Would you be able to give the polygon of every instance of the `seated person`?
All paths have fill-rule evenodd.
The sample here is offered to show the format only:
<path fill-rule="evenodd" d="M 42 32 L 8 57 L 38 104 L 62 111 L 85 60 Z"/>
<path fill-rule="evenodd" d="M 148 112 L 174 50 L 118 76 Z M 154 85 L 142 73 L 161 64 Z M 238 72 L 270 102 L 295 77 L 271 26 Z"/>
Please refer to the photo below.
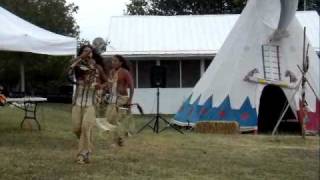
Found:
<path fill-rule="evenodd" d="M 6 99 L 4 87 L 0 85 L 0 106 L 4 106 L 6 103 Z"/>

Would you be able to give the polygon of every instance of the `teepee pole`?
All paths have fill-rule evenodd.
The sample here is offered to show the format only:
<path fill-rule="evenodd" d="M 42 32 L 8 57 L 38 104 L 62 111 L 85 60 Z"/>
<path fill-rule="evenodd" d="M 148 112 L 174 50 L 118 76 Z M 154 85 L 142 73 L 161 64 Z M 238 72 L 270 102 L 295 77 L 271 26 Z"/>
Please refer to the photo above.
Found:
<path fill-rule="evenodd" d="M 301 94 L 302 98 L 302 102 L 304 105 L 305 99 L 305 86 L 306 80 L 305 76 L 306 72 L 307 71 L 305 66 L 306 60 L 306 27 L 304 27 L 303 44 L 303 66 L 302 77 L 298 84 L 296 88 L 296 90 L 290 99 L 291 100 L 288 100 L 283 112 L 282 113 L 279 118 L 276 125 L 273 130 L 272 135 L 273 136 L 274 136 L 282 120 L 290 106 L 290 101 L 291 103 L 294 99 L 294 97 L 299 90 L 301 83 L 302 90 Z M 305 128 L 304 117 L 302 117 L 301 127 L 302 129 L 302 137 L 305 138 Z M 303 108 L 302 111 L 304 110 Z"/>
<path fill-rule="evenodd" d="M 306 82 L 306 73 L 308 70 L 307 60 L 306 44 L 306 27 L 304 27 L 303 44 L 303 61 L 302 63 L 303 67 L 301 87 L 302 87 L 301 95 L 302 107 L 299 108 L 303 108 L 299 110 L 302 111 L 303 116 L 301 122 L 302 133 L 302 137 L 305 138 L 305 118 L 306 114 L 304 113 L 305 109 L 305 104 L 306 100 L 305 96 L 305 92 L 306 86 L 305 88 Z"/>
<path fill-rule="evenodd" d="M 289 102 L 287 102 L 284 110 L 278 120 L 276 125 L 273 130 L 272 135 L 273 137 L 277 131 L 280 124 L 285 114 L 289 108 L 290 107 Z"/>
<path fill-rule="evenodd" d="M 285 107 L 284 108 L 284 109 L 281 114 L 277 122 L 275 127 L 274 128 L 272 132 L 272 136 L 274 136 L 277 131 L 280 124 L 283 118 L 288 110 L 290 106 L 290 102 L 294 101 L 294 98 L 297 93 L 299 90 L 300 85 L 302 82 L 302 78 L 298 83 L 297 87 L 296 87 L 295 91 L 291 97 L 287 102 Z"/>
<path fill-rule="evenodd" d="M 312 91 L 315 96 L 318 102 L 319 100 L 320 102 L 320 97 L 318 96 L 315 90 L 307 78 L 306 79 L 305 78 L 306 82 Z M 297 66 L 301 73 L 303 73 L 303 72 L 302 68 L 298 65 Z"/>

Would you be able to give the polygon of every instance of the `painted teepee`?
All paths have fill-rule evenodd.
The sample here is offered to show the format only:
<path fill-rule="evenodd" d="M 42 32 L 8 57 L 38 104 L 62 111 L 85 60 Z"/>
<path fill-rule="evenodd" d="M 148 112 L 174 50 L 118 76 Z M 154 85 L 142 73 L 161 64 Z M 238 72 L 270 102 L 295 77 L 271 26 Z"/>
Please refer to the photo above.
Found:
<path fill-rule="evenodd" d="M 276 87 L 281 90 L 288 101 L 296 119 L 299 119 L 298 115 L 300 110 L 299 106 L 301 99 L 301 90 L 300 85 L 302 74 L 298 67 L 302 65 L 303 60 L 304 32 L 303 28 L 295 17 L 295 13 L 298 5 L 298 0 L 249 0 L 239 19 L 217 55 L 205 73 L 194 88 L 190 96 L 183 104 L 175 116 L 174 122 L 179 125 L 194 125 L 200 121 L 216 120 L 233 121 L 237 121 L 241 129 L 258 130 L 259 112 L 263 92 L 268 86 Z M 309 119 L 306 123 L 306 130 L 319 132 L 320 116 L 320 105 L 319 101 L 308 85 L 306 91 L 306 102 L 308 103 L 309 115 Z M 308 52 L 309 60 L 309 69 L 307 75 L 308 81 L 319 98 L 319 60 L 311 44 Z M 273 103 L 277 103 L 276 96 Z M 308 38 L 305 43 L 309 43 Z"/>

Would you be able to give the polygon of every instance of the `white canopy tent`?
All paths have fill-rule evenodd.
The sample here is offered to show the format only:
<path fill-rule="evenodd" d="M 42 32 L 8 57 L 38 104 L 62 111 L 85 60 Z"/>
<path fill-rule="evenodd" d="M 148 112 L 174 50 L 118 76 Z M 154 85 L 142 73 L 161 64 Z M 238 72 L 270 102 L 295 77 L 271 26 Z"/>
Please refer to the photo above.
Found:
<path fill-rule="evenodd" d="M 36 26 L 24 20 L 4 9 L 0 6 L 0 23 L 2 27 L 0 30 L 0 51 L 8 51 L 29 52 L 38 54 L 55 55 L 75 55 L 77 47 L 77 42 L 76 38 L 68 37 L 53 33 L 42 28 Z M 20 67 L 21 73 L 21 90 L 23 93 L 25 89 L 24 84 L 24 68 L 22 62 Z"/>

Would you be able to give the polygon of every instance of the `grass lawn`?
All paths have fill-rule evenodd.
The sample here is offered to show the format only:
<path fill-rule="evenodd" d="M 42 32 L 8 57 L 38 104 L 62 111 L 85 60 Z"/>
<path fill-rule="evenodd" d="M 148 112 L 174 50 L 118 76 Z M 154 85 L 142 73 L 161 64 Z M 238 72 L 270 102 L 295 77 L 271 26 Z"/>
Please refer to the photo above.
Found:
<path fill-rule="evenodd" d="M 286 180 L 301 179 L 319 180 L 319 137 L 311 136 L 304 140 L 299 136 L 280 136 L 276 139 L 266 135 L 225 135 L 199 134 L 187 131 L 182 135 L 172 130 L 168 130 L 158 134 L 153 134 L 150 130 L 146 130 L 141 133 L 130 138 L 126 141 L 124 147 L 113 149 L 109 148 L 110 142 L 110 136 L 95 129 L 95 150 L 90 164 L 80 165 L 74 163 L 74 154 L 77 148 L 77 141 L 71 130 L 71 106 L 59 104 L 44 104 L 38 114 L 43 130 L 33 132 L 20 129 L 19 125 L 24 113 L 11 107 L 0 107 L 0 179 L 10 180 L 21 179 L 65 180 L 78 179 L 135 179 L 139 180 L 148 179 L 192 179 L 196 180 L 203 179 L 282 179 Z M 137 127 L 141 127 L 148 118 L 136 117 Z"/>

